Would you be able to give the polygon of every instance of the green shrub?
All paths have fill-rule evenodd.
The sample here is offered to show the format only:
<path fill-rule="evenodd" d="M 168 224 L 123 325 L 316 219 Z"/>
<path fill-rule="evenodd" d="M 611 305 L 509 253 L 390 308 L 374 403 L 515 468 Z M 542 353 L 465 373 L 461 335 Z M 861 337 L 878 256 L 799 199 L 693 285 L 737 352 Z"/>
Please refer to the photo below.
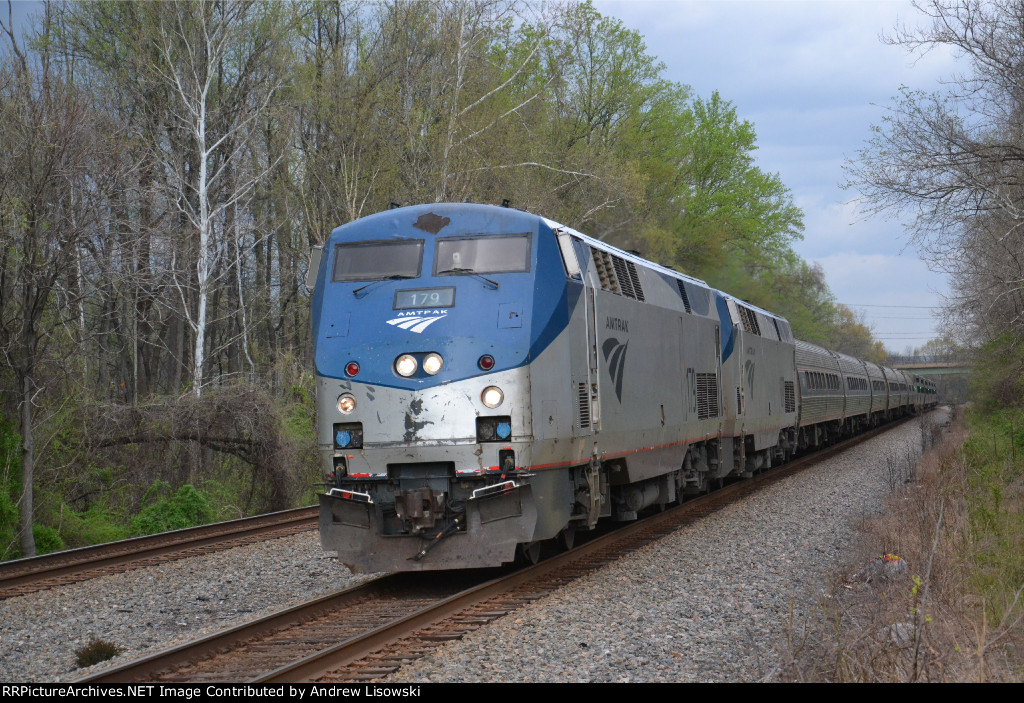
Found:
<path fill-rule="evenodd" d="M 84 546 L 120 540 L 131 536 L 131 531 L 123 522 L 123 518 L 98 505 L 92 505 L 84 512 L 78 512 L 68 509 L 64 511 L 60 533 L 66 543 L 75 546 Z"/>
<path fill-rule="evenodd" d="M 36 523 L 33 526 L 33 533 L 36 549 L 36 554 L 40 555 L 65 549 L 65 545 L 58 531 L 54 528 Z"/>
<path fill-rule="evenodd" d="M 0 561 L 18 558 L 20 554 L 17 541 L 18 519 L 17 507 L 5 490 L 0 490 Z M 0 485 L 0 489 L 7 488 Z"/>
<path fill-rule="evenodd" d="M 241 518 L 245 516 L 240 506 L 239 495 L 248 488 L 248 484 L 241 486 L 230 485 L 226 482 L 211 479 L 203 482 L 201 491 L 210 504 L 212 513 L 211 521 L 224 521 Z"/>
<path fill-rule="evenodd" d="M 124 650 L 113 643 L 93 637 L 91 641 L 85 646 L 75 651 L 77 664 L 78 668 L 83 668 L 97 664 L 109 660 L 123 652 Z"/>
<path fill-rule="evenodd" d="M 132 532 L 138 535 L 146 535 L 205 524 L 213 519 L 213 511 L 206 495 L 189 484 L 181 487 L 173 496 L 160 498 L 154 503 L 144 508 L 132 521 Z M 147 497 L 153 493 L 152 489 L 147 493 Z"/>

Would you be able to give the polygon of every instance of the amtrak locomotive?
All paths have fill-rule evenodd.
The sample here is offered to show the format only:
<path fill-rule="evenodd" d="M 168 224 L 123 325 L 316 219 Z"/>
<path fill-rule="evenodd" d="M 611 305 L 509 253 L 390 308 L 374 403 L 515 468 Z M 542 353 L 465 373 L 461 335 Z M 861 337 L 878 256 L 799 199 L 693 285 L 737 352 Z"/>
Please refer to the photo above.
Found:
<path fill-rule="evenodd" d="M 935 403 L 935 388 L 929 381 L 795 340 L 786 320 L 677 272 L 616 249 L 548 219 L 513 209 L 473 204 L 431 204 L 389 210 L 337 228 L 311 262 L 319 445 L 327 482 L 320 498 L 321 544 L 356 572 L 425 570 L 496 566 L 522 555 L 535 560 L 542 541 L 556 539 L 571 546 L 576 530 L 593 529 L 601 518 L 634 519 L 642 509 L 706 491 L 726 477 L 746 475 L 785 461 L 791 455 Z"/>

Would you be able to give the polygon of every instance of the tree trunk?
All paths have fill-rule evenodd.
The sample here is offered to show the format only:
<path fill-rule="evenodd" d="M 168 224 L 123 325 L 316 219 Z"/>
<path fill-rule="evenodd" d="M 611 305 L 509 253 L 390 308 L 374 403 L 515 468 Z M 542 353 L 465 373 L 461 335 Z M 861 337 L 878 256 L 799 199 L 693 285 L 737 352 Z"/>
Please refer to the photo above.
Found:
<path fill-rule="evenodd" d="M 22 437 L 22 490 L 20 502 L 20 542 L 22 557 L 35 557 L 36 551 L 33 530 L 34 515 L 33 500 L 34 450 L 32 426 L 32 374 L 30 369 L 21 374 L 22 398 L 19 429 Z"/>

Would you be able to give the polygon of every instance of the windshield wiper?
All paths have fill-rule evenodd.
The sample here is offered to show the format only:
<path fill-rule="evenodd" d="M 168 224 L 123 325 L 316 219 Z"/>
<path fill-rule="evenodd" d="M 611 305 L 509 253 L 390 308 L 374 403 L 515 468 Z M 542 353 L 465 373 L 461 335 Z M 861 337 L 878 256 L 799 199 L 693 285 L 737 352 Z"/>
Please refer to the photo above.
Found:
<path fill-rule="evenodd" d="M 436 272 L 440 275 L 453 273 L 458 274 L 466 274 L 474 276 L 482 280 L 493 289 L 497 290 L 499 287 L 499 283 L 480 274 L 469 268 L 464 268 L 456 267 Z"/>
<path fill-rule="evenodd" d="M 352 291 L 354 296 L 358 298 L 365 296 L 365 292 L 361 297 L 360 292 L 368 288 L 384 281 L 394 280 L 411 279 L 416 277 L 412 275 L 400 274 L 394 274 L 378 280 L 371 282 Z"/>

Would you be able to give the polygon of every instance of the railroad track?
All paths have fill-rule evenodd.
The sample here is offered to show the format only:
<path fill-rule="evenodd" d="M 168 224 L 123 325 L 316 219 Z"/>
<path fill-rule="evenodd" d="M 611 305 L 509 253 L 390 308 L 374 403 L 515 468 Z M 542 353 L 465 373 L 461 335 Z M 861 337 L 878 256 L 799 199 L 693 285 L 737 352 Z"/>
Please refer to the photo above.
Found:
<path fill-rule="evenodd" d="M 314 528 L 318 518 L 318 506 L 301 508 L 130 539 L 7 562 L 0 563 L 0 599 L 37 591 L 131 568 L 139 568 L 165 561 L 243 545 L 273 537 L 284 536 Z"/>
<path fill-rule="evenodd" d="M 130 681 L 190 682 L 245 681 L 272 683 L 307 681 L 370 683 L 435 650 L 440 642 L 457 639 L 567 584 L 726 505 L 901 424 L 894 423 L 711 493 L 601 536 L 560 555 L 524 569 L 393 574 L 335 594 L 301 604 L 253 622 L 79 679 L 83 683 Z"/>

